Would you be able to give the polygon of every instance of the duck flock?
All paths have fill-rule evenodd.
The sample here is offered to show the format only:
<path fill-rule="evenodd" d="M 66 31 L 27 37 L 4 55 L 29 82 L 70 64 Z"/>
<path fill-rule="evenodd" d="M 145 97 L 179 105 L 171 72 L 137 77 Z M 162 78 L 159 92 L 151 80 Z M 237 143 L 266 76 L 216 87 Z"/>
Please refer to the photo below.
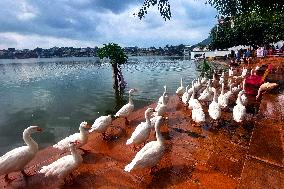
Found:
<path fill-rule="evenodd" d="M 222 111 L 231 111 L 228 106 L 234 105 L 232 110 L 233 118 L 236 122 L 241 122 L 245 120 L 246 114 L 246 108 L 247 98 L 245 94 L 244 87 L 245 79 L 248 73 L 248 69 L 243 67 L 241 75 L 237 75 L 231 67 L 228 74 L 224 72 L 219 76 L 215 71 L 212 79 L 200 77 L 192 81 L 191 85 L 184 87 L 182 77 L 180 86 L 176 91 L 176 95 L 178 95 L 182 104 L 191 111 L 192 120 L 198 125 L 205 122 L 205 113 L 204 109 L 208 107 L 208 113 L 213 123 L 219 123 L 221 117 Z M 165 149 L 164 141 L 160 129 L 162 124 L 167 117 L 165 117 L 169 100 L 166 86 L 165 85 L 163 94 L 159 99 L 156 108 L 148 108 L 145 112 L 145 122 L 141 122 L 135 129 L 132 134 L 126 142 L 126 145 L 133 145 L 135 150 L 138 145 L 143 145 L 129 164 L 123 169 L 127 172 L 139 168 L 153 167 L 157 165 L 160 160 L 164 155 Z M 69 174 L 83 162 L 82 155 L 77 150 L 88 142 L 88 135 L 93 132 L 101 133 L 106 140 L 106 131 L 114 119 L 121 118 L 125 118 L 125 124 L 129 124 L 127 117 L 134 111 L 134 104 L 132 98 L 132 94 L 138 91 L 132 88 L 129 92 L 129 102 L 122 107 L 114 116 L 110 115 L 98 117 L 91 127 L 87 122 L 82 122 L 79 127 L 80 132 L 69 136 L 52 146 L 61 150 L 69 149 L 72 154 L 64 156 L 50 164 L 42 167 L 37 174 L 43 174 L 47 177 L 51 176 L 60 178 L 67 182 Z M 35 156 L 38 150 L 38 144 L 31 138 L 31 134 L 43 131 L 39 126 L 31 126 L 23 131 L 23 139 L 27 145 L 12 150 L 0 157 L 0 176 L 3 175 L 6 182 L 10 183 L 13 179 L 8 176 L 9 173 L 20 171 L 24 177 L 30 176 L 24 171 L 25 167 Z M 146 143 L 152 130 L 155 130 L 157 140 Z M 253 69 L 250 74 L 255 74 Z"/>

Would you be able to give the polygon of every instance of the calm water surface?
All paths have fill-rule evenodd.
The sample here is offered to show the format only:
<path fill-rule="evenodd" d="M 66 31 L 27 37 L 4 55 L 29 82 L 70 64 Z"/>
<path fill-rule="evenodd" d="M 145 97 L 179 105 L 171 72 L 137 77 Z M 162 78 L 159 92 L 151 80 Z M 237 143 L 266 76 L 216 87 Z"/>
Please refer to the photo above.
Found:
<path fill-rule="evenodd" d="M 38 125 L 44 129 L 43 133 L 34 135 L 41 148 L 53 144 L 62 138 L 78 131 L 78 127 L 81 121 L 87 121 L 91 123 L 99 116 L 104 115 L 110 112 L 114 112 L 117 103 L 112 86 L 112 73 L 111 66 L 106 63 L 100 63 L 98 59 L 94 58 L 53 58 L 51 59 L 2 60 L 0 60 L 0 156 L 14 147 L 23 145 L 22 134 L 23 130 L 30 125 Z M 127 86 L 126 91 L 133 87 L 140 91 L 134 97 L 135 108 L 140 108 L 157 100 L 163 94 L 163 85 L 167 85 L 169 93 L 174 93 L 180 82 L 180 77 L 184 78 L 186 84 L 190 84 L 191 80 L 199 75 L 195 70 L 195 63 L 181 58 L 157 57 L 130 57 L 128 63 L 122 66 L 122 70 Z M 127 93 L 125 93 L 125 100 L 127 100 Z"/>

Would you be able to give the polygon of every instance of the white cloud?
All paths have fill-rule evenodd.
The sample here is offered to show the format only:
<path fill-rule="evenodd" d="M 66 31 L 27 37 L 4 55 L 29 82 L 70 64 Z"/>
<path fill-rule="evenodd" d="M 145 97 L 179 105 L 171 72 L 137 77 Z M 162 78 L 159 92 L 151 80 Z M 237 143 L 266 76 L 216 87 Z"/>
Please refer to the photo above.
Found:
<path fill-rule="evenodd" d="M 142 2 L 134 1 L 110 1 L 119 5 L 119 11 L 113 11 L 115 4 L 110 5 L 101 0 L 92 1 L 88 0 L 82 0 L 78 1 L 72 0 L 51 0 L 47 1 L 29 0 L 21 0 L 17 3 L 11 3 L 11 1 L 3 0 L 0 4 L 4 11 L 0 12 L 0 38 L 6 39 L 0 42 L 0 48 L 6 48 L 13 44 L 17 48 L 33 48 L 37 46 L 47 48 L 54 46 L 92 46 L 99 45 L 110 42 L 114 42 L 124 46 L 141 46 L 145 47 L 154 46 L 164 46 L 167 44 L 193 44 L 205 39 L 208 35 L 210 30 L 217 20 L 214 17 L 216 12 L 213 8 L 203 2 L 192 0 L 171 0 L 172 19 L 165 22 L 158 12 L 157 6 L 150 8 L 145 18 L 140 20 L 132 15 L 141 8 Z M 11 40 L 13 43 L 6 42 Z"/>
<path fill-rule="evenodd" d="M 98 13 L 102 20 L 97 30 L 98 32 L 105 35 L 100 41 L 106 40 L 107 41 L 117 41 L 120 43 L 125 43 L 129 45 L 142 45 L 147 46 L 156 45 L 154 46 L 165 45 L 168 43 L 182 44 L 190 44 L 198 42 L 204 39 L 208 36 L 209 32 L 215 21 L 213 8 L 200 3 L 199 1 L 177 0 L 172 2 L 172 19 L 165 22 L 160 16 L 157 10 L 157 7 L 153 7 L 148 10 L 148 15 L 146 15 L 145 19 L 139 20 L 133 16 L 133 12 L 141 7 L 135 6 L 129 7 L 129 9 L 118 15 L 111 12 Z M 189 12 L 194 15 L 196 13 L 201 15 L 199 16 L 193 16 L 187 13 Z M 209 19 L 208 15 L 207 11 L 211 12 Z M 194 18 L 196 17 L 201 17 L 198 19 Z"/>
<path fill-rule="evenodd" d="M 37 47 L 46 48 L 55 47 L 53 46 L 64 47 L 92 47 L 100 45 L 90 41 L 77 40 L 65 38 L 59 38 L 47 36 L 31 35 L 25 35 L 16 33 L 12 33 L 8 32 L 6 33 L 0 33 L 0 39 L 3 43 L 0 43 L 0 49 L 3 49 L 9 47 L 13 47 L 19 49 L 24 49 L 26 48 L 33 49 Z"/>
<path fill-rule="evenodd" d="M 19 7 L 19 11 L 17 15 L 17 17 L 19 20 L 26 21 L 30 20 L 36 17 L 37 13 L 37 11 L 33 6 L 29 4 L 24 0 L 20 0 L 18 3 Z"/>

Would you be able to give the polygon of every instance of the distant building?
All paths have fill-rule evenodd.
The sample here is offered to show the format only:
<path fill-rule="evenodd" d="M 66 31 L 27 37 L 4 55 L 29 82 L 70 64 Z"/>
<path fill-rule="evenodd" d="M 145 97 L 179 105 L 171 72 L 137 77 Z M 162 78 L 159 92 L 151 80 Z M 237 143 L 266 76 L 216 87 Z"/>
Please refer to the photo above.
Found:
<path fill-rule="evenodd" d="M 191 53 L 191 58 L 192 60 L 200 58 L 203 58 L 203 55 L 205 55 L 205 58 L 223 57 L 224 57 L 230 54 L 230 51 L 226 50 L 217 51 L 219 50 L 211 51 L 206 50 L 202 51 L 197 51 L 193 50 Z"/>
<path fill-rule="evenodd" d="M 8 48 L 8 51 L 13 52 L 15 51 L 15 48 Z"/>
<path fill-rule="evenodd" d="M 186 45 L 184 48 L 183 53 L 184 56 L 190 56 L 191 46 L 190 45 Z"/>

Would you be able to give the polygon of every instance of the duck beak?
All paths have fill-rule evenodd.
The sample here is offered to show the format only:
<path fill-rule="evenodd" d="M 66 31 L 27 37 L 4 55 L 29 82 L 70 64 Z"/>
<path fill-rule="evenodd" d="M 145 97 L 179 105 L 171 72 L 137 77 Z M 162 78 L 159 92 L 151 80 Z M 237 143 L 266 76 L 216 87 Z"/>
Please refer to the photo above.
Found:
<path fill-rule="evenodd" d="M 42 132 L 43 130 L 43 129 L 39 127 L 36 129 L 38 132 Z"/>
<path fill-rule="evenodd" d="M 91 125 L 86 125 L 84 128 L 88 130 L 91 128 Z"/>

